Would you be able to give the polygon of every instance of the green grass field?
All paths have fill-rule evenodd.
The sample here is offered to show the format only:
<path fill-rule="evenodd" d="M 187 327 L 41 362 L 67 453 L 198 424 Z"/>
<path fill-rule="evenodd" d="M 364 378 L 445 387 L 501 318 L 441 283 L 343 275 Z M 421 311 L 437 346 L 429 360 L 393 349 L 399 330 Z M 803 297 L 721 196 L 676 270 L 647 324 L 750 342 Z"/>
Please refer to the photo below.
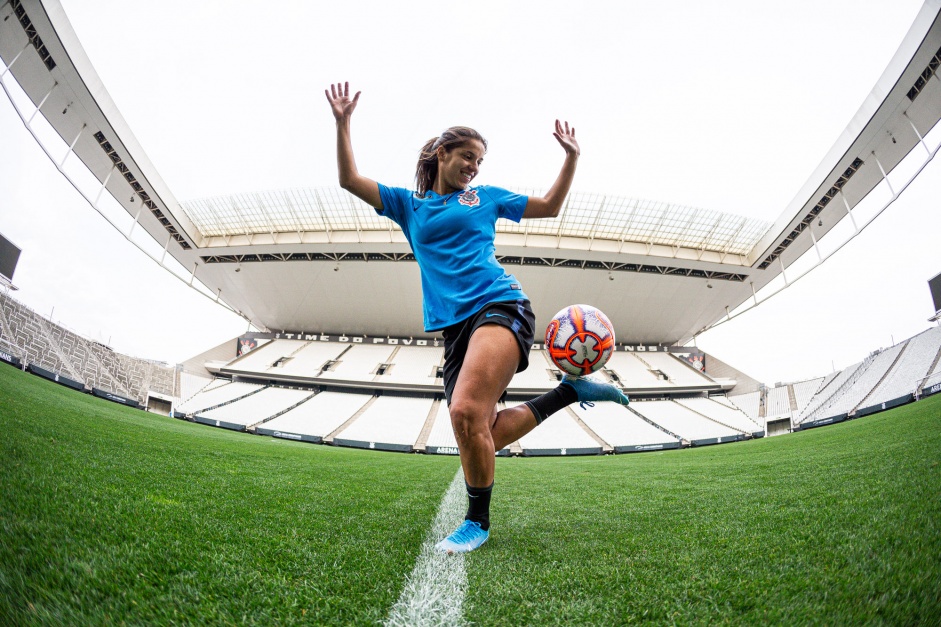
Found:
<path fill-rule="evenodd" d="M 140 412 L 74 392 L 5 366 L 0 371 L 0 624 L 241 624 L 375 624 L 383 622 L 412 568 L 440 500 L 458 468 L 457 458 L 383 453 L 319 446 L 231 432 Z M 941 400 L 941 396 L 867 418 L 778 438 L 669 452 L 585 458 L 498 459 L 491 541 L 465 559 L 470 587 L 463 611 L 468 623 L 487 624 L 941 624 Z"/>

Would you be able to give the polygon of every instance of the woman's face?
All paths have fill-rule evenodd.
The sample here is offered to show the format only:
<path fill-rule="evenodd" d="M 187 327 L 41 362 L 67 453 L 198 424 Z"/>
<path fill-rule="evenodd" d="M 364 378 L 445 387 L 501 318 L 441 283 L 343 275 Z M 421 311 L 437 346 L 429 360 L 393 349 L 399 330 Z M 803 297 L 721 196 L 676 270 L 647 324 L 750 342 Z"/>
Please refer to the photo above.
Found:
<path fill-rule="evenodd" d="M 486 151 L 482 142 L 476 139 L 469 139 L 462 144 L 453 148 L 449 151 L 442 147 L 438 149 L 438 180 L 442 183 L 446 193 L 465 189 L 476 176 Z"/>

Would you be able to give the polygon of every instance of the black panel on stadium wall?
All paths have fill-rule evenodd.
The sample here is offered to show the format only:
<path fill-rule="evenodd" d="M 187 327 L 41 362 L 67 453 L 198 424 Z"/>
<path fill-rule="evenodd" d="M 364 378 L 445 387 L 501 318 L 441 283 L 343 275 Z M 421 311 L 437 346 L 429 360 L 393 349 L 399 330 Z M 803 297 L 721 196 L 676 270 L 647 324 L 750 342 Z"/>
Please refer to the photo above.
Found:
<path fill-rule="evenodd" d="M 21 250 L 0 234 L 0 274 L 11 282 L 17 265 Z"/>
<path fill-rule="evenodd" d="M 928 283 L 936 313 L 937 312 L 941 311 L 941 273 L 929 280 Z"/>

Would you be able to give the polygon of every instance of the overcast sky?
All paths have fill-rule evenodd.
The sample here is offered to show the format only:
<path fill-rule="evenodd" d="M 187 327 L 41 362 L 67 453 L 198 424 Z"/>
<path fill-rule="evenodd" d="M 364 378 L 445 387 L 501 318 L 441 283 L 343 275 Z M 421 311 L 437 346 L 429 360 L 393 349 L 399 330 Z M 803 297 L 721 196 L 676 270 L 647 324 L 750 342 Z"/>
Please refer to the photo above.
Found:
<path fill-rule="evenodd" d="M 65 0 L 61 2 L 98 74 L 153 164 L 178 200 L 271 189 L 336 185 L 334 123 L 322 91 L 333 81 L 347 80 L 363 93 L 354 118 L 354 146 L 360 171 L 391 185 L 411 185 L 416 152 L 424 141 L 454 123 L 474 126 L 488 139 L 490 150 L 477 182 L 512 187 L 549 187 L 558 171 L 563 153 L 550 134 L 555 117 L 575 125 L 583 153 L 573 189 L 673 202 L 773 221 L 785 209 L 862 104 L 906 34 L 922 3 L 916 0 L 755 2 L 550 2 L 403 3 L 223 2 Z M 16 298 L 65 326 L 133 355 L 178 362 L 245 331 L 247 323 L 193 292 L 139 252 L 92 210 L 60 175 L 28 134 L 8 101 L 0 97 L 0 232 L 24 250 L 15 276 Z M 804 379 L 855 363 L 872 351 L 924 331 L 934 311 L 926 282 L 941 270 L 939 249 L 941 165 L 935 162 L 867 231 L 816 271 L 760 307 L 698 338 L 698 346 L 767 383 Z"/>

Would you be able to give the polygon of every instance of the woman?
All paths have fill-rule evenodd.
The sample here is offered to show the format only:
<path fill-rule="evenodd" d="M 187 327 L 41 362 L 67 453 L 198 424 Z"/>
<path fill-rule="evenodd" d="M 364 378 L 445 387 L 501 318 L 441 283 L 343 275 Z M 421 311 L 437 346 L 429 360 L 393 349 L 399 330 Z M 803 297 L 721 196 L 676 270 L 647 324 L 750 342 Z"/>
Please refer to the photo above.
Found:
<path fill-rule="evenodd" d="M 613 401 L 626 405 L 629 399 L 613 386 L 567 376 L 556 389 L 522 405 L 497 412 L 497 406 L 515 372 L 525 370 L 534 336 L 534 315 L 519 282 L 499 265 L 494 255 L 495 221 L 500 217 L 513 220 L 557 217 L 573 180 L 580 151 L 573 128 L 556 120 L 553 134 L 565 152 L 565 160 L 556 181 L 543 197 L 518 195 L 493 186 L 470 186 L 482 163 L 488 145 L 474 129 L 454 126 L 423 146 L 416 171 L 417 191 L 387 187 L 359 174 L 354 160 L 349 124 L 360 95 L 359 91 L 351 99 L 347 83 L 332 85 L 325 93 L 337 122 L 337 152 L 340 186 L 399 224 L 411 246 L 421 271 L 425 331 L 442 331 L 445 341 L 444 388 L 467 487 L 469 506 L 464 522 L 436 547 L 448 553 L 473 551 L 489 538 L 489 507 L 494 478 L 495 452 L 516 441 L 553 413 L 574 402 Z"/>

